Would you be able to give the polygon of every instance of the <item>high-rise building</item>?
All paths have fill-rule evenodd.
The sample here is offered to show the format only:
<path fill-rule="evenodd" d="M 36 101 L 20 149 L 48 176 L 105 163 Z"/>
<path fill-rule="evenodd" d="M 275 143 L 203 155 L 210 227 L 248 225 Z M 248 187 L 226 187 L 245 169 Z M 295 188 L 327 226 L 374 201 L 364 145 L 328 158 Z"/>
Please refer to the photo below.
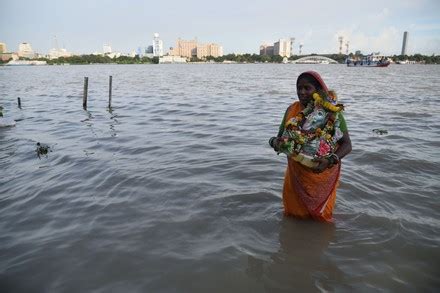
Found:
<path fill-rule="evenodd" d="M 20 44 L 19 45 L 18 56 L 20 57 L 29 58 L 31 59 L 35 57 L 35 54 L 30 44 L 25 42 Z"/>
<path fill-rule="evenodd" d="M 274 43 L 274 55 L 279 55 L 283 57 L 290 57 L 291 55 L 291 40 L 289 39 L 280 39 L 279 41 Z"/>
<path fill-rule="evenodd" d="M 202 44 L 197 44 L 196 51 L 196 57 L 200 59 L 204 58 L 204 57 L 208 56 L 208 45 Z"/>
<path fill-rule="evenodd" d="M 171 50 L 170 51 L 170 55 L 183 57 L 190 58 L 194 56 L 197 56 L 197 40 L 183 40 L 179 38 L 176 43 L 176 47 Z"/>
<path fill-rule="evenodd" d="M 0 53 L 6 53 L 7 51 L 6 44 L 4 43 L 0 43 Z"/>
<path fill-rule="evenodd" d="M 170 48 L 169 55 L 174 56 L 179 56 L 183 57 L 188 58 L 196 57 L 200 59 L 210 56 L 217 58 L 218 57 L 223 56 L 223 47 L 219 45 L 214 43 L 202 44 L 197 43 L 197 39 L 191 40 L 183 40 L 179 38 L 176 43 L 175 48 Z"/>
<path fill-rule="evenodd" d="M 153 58 L 154 57 L 153 52 L 153 47 L 154 46 L 150 45 L 145 48 L 143 56 L 150 58 Z"/>
<path fill-rule="evenodd" d="M 264 56 L 262 55 L 273 56 L 274 54 L 274 47 L 273 45 L 263 44 L 260 47 L 260 55 L 261 55 Z"/>
<path fill-rule="evenodd" d="M 223 56 L 223 48 L 217 44 L 211 43 L 207 44 L 198 44 L 196 48 L 196 54 L 197 58 L 201 59 L 207 57 L 207 56 L 211 56 L 216 58 L 222 56 Z"/>
<path fill-rule="evenodd" d="M 406 55 L 407 53 L 407 49 L 408 37 L 408 33 L 406 30 L 403 35 L 403 39 L 402 48 L 401 55 Z"/>
<path fill-rule="evenodd" d="M 159 34 L 157 33 L 154 34 L 153 45 L 153 54 L 155 57 L 159 57 L 163 56 L 163 41 L 159 38 Z"/>

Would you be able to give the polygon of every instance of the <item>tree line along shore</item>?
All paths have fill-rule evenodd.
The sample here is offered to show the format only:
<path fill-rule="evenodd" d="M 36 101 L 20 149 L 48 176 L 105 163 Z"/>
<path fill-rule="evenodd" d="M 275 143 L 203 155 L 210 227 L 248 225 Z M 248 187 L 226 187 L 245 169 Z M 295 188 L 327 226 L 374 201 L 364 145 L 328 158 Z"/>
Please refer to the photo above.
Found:
<path fill-rule="evenodd" d="M 69 57 L 62 57 L 55 59 L 42 58 L 34 59 L 32 60 L 45 61 L 50 65 L 73 64 L 159 64 L 159 57 L 155 57 L 151 58 L 147 57 L 141 57 L 137 55 L 135 57 L 123 56 L 112 58 L 108 56 L 96 55 L 77 55 Z M 221 63 L 225 62 L 244 63 L 282 63 L 284 58 L 281 56 L 272 56 L 253 54 L 229 54 L 219 57 L 215 57 L 209 56 L 204 59 L 200 59 L 196 57 L 191 58 L 189 62 L 202 62 Z M 394 62 L 407 61 L 425 64 L 440 64 L 440 55 L 432 55 L 430 56 L 418 54 L 412 55 L 400 55 L 386 56 Z M 318 55 L 330 58 L 342 64 L 346 61 L 347 55 L 337 54 L 320 54 Z M 295 55 L 288 58 L 289 61 L 293 61 L 306 56 L 316 56 L 319 54 L 313 54 L 309 55 Z M 0 64 L 5 64 L 10 60 L 4 61 L 0 60 Z M 357 57 L 353 54 L 350 54 L 349 57 Z M 20 58 L 20 60 L 30 60 L 25 58 Z"/>

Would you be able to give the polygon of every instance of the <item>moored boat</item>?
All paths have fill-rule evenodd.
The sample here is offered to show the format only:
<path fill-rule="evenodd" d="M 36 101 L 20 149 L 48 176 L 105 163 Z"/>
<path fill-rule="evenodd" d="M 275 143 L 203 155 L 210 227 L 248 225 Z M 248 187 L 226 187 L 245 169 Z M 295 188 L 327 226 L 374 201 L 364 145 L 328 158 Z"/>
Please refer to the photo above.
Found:
<path fill-rule="evenodd" d="M 390 65 L 390 62 L 386 57 L 373 54 L 372 54 L 359 58 L 347 58 L 345 63 L 346 63 L 348 67 L 386 67 Z"/>
<path fill-rule="evenodd" d="M 5 64 L 7 66 L 21 66 L 38 65 L 36 66 L 43 65 L 47 65 L 47 63 L 46 61 L 30 60 L 12 60 Z"/>

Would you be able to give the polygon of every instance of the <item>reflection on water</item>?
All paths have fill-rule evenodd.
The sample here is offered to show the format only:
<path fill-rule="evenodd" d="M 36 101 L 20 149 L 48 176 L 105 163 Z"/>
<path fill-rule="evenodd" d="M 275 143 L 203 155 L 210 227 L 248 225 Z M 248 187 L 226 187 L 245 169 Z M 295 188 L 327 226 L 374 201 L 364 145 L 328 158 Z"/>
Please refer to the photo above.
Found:
<path fill-rule="evenodd" d="M 110 120 L 109 126 L 110 132 L 112 137 L 115 137 L 117 135 L 115 125 L 118 125 L 119 123 L 118 119 L 117 118 L 118 116 L 116 112 L 114 112 L 112 107 L 109 107 L 108 109 L 108 113 L 109 111 L 111 122 Z"/>
<path fill-rule="evenodd" d="M 248 257 L 248 266 L 247 271 L 248 275 L 263 285 L 264 289 L 268 292 L 291 292 L 292 288 L 301 292 L 313 292 L 319 289 L 328 290 L 335 289 L 328 282 L 329 277 L 336 282 L 341 279 L 341 273 L 335 264 L 325 256 L 324 252 L 334 239 L 335 229 L 334 224 L 316 223 L 308 221 L 298 221 L 291 218 L 283 218 L 280 223 L 279 240 L 280 245 L 279 250 L 271 255 L 269 260 L 262 260 L 250 255 Z"/>

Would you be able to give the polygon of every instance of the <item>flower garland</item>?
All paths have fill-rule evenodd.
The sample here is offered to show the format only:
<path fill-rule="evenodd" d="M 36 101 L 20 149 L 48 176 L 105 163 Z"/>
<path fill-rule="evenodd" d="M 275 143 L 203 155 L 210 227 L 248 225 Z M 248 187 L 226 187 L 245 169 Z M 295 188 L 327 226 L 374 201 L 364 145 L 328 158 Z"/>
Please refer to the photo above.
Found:
<path fill-rule="evenodd" d="M 315 140 L 320 141 L 316 146 L 316 151 L 313 155 L 313 158 L 330 157 L 335 150 L 337 141 L 342 137 L 340 131 L 336 131 L 336 127 L 339 130 L 339 120 L 337 120 L 338 113 L 344 110 L 343 104 L 336 104 L 337 96 L 333 91 L 329 91 L 328 94 L 324 92 L 315 92 L 312 96 L 313 98 L 302 111 L 297 114 L 295 118 L 287 122 L 285 130 L 281 138 L 280 151 L 289 155 L 298 155 L 303 150 L 304 146 L 310 144 Z M 312 115 L 316 108 L 321 108 L 325 110 L 326 114 L 326 120 L 325 125 L 321 128 L 319 127 L 315 129 L 304 129 L 303 127 L 307 119 L 313 119 Z"/>

